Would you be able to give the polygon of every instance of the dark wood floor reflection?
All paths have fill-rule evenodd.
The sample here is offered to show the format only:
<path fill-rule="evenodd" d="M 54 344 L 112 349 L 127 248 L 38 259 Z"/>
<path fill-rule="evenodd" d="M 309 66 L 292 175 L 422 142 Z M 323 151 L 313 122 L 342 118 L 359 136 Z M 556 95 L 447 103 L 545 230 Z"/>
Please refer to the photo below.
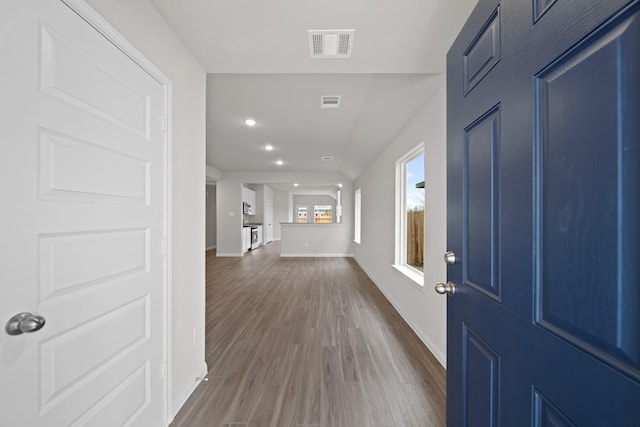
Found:
<path fill-rule="evenodd" d="M 209 381 L 200 385 L 179 413 L 171 426 L 271 426 L 278 427 L 301 426 L 344 427 L 375 426 L 441 426 L 445 424 L 445 371 L 354 261 L 347 258 L 279 258 L 279 244 L 275 242 L 238 258 L 215 258 L 215 250 L 207 253 L 206 359 L 209 369 Z"/>

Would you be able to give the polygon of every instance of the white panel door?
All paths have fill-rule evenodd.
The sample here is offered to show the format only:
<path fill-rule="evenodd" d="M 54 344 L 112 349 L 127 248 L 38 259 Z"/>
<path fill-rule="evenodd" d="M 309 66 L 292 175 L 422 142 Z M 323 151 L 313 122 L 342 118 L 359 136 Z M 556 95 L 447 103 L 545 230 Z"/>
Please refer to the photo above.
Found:
<path fill-rule="evenodd" d="M 166 237 L 166 136 L 161 124 L 165 113 L 164 87 L 59 0 L 3 1 L 0 17 L 0 118 L 0 193 L 4 199 L 0 213 L 0 320 L 2 325 L 16 313 L 31 312 L 47 319 L 40 331 L 13 336 L 0 332 L 0 426 L 161 426 L 164 421 L 165 380 L 163 376 L 166 272 L 166 259 L 161 246 Z"/>

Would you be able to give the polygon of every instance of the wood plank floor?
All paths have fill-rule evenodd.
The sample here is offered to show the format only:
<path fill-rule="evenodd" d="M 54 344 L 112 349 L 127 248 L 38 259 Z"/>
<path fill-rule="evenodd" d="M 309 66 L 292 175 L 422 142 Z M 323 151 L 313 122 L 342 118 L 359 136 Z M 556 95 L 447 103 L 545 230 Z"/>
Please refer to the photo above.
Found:
<path fill-rule="evenodd" d="M 209 381 L 200 385 L 176 417 L 171 427 L 195 426 L 354 427 L 410 427 L 445 426 L 445 371 L 355 262 L 348 258 L 280 258 L 278 241 L 238 258 L 215 258 L 215 251 L 208 251 L 206 261 L 206 359 L 209 369 Z"/>

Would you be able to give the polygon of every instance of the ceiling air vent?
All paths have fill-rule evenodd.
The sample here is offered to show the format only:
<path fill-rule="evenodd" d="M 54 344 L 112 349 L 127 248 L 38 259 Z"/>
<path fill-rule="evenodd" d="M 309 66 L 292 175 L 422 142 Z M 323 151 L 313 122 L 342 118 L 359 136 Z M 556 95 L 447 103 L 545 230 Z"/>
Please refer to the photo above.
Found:
<path fill-rule="evenodd" d="M 321 108 L 339 108 L 340 106 L 340 101 L 341 97 L 337 95 L 324 95 L 326 96 L 321 96 Z"/>
<path fill-rule="evenodd" d="M 311 58 L 350 58 L 351 55 L 355 30 L 351 29 L 349 30 L 308 30 L 309 48 Z"/>
<path fill-rule="evenodd" d="M 333 157 L 329 156 L 323 156 L 322 159 L 322 161 L 326 162 L 331 161 L 333 161 Z"/>

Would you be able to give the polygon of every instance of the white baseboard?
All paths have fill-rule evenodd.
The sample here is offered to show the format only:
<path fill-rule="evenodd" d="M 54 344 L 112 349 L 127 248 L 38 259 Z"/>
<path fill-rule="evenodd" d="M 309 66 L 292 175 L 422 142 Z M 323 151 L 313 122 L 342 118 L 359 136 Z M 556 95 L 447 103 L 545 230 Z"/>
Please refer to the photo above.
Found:
<path fill-rule="evenodd" d="M 218 247 L 215 245 L 208 247 L 205 248 L 205 251 L 209 251 L 210 250 L 215 249 Z"/>
<path fill-rule="evenodd" d="M 447 368 L 446 359 L 446 354 L 437 350 L 435 345 L 427 336 L 421 328 L 414 323 L 397 303 L 376 280 L 365 267 L 360 264 L 356 258 L 356 261 L 365 273 L 392 305 L 395 309 L 423 343 L 445 369 Z"/>
<path fill-rule="evenodd" d="M 244 255 L 241 253 L 219 253 L 220 252 L 216 253 L 217 258 L 218 257 L 241 257 Z"/>
<path fill-rule="evenodd" d="M 294 253 L 290 254 L 282 254 L 279 256 L 284 257 L 353 257 L 353 254 L 337 253 L 320 253 L 314 254 L 316 253 L 303 254 L 297 253 Z"/>
<path fill-rule="evenodd" d="M 172 407 L 173 412 L 172 419 L 168 422 L 170 424 L 191 395 L 195 390 L 203 381 L 196 381 L 195 378 L 198 377 L 205 378 L 208 373 L 208 368 L 206 362 L 202 366 L 199 373 L 195 375 L 193 379 L 193 383 L 190 383 L 190 386 L 180 394 L 180 398 L 175 402 Z"/>

